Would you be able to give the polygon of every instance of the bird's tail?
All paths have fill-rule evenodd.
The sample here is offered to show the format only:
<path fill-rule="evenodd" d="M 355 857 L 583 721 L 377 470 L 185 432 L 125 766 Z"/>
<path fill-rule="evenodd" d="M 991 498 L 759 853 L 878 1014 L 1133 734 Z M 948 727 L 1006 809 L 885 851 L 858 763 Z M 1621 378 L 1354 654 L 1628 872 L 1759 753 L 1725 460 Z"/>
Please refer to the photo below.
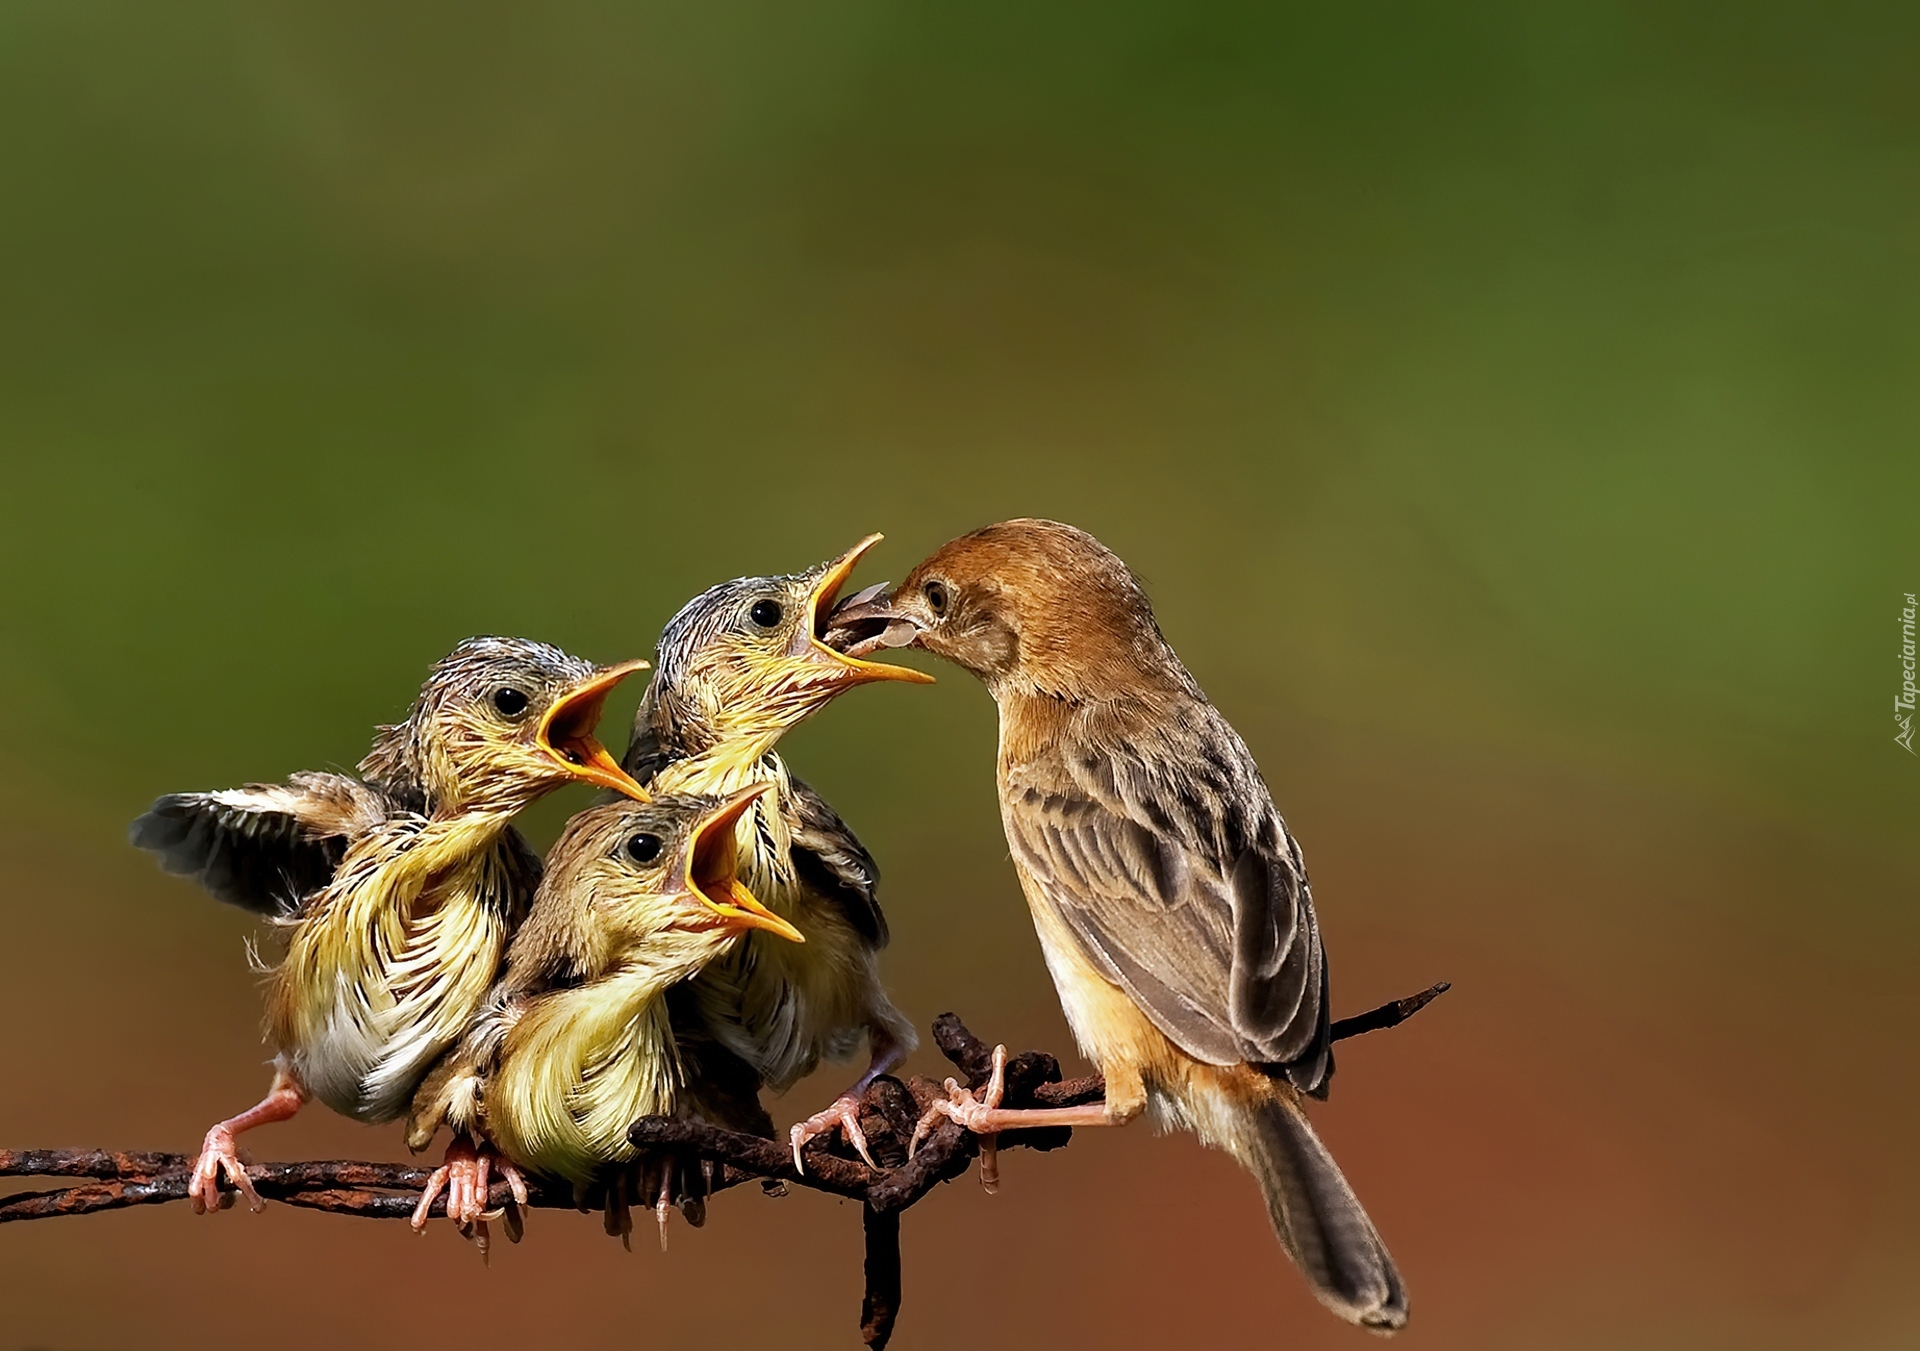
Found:
<path fill-rule="evenodd" d="M 1387 1334 L 1400 1328 L 1407 1322 L 1408 1304 L 1404 1284 L 1383 1242 L 1330 1154 L 1314 1132 L 1297 1102 L 1284 1089 L 1246 1108 L 1241 1128 L 1233 1132 L 1232 1151 L 1259 1182 L 1279 1241 L 1309 1281 L 1319 1301 L 1344 1319 Z"/>

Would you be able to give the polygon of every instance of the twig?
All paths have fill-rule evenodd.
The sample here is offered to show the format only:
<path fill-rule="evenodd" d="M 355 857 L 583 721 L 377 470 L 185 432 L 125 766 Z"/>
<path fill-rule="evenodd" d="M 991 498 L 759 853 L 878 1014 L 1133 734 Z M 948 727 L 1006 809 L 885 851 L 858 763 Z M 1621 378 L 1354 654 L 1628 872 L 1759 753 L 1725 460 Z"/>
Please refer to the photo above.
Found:
<path fill-rule="evenodd" d="M 918 1076 L 906 1082 L 884 1077 L 871 1085 L 862 1104 L 861 1123 L 879 1168 L 870 1168 L 835 1137 L 817 1138 L 804 1151 L 805 1172 L 797 1170 L 786 1144 L 695 1122 L 654 1116 L 633 1123 L 628 1138 L 646 1154 L 672 1156 L 688 1184 L 680 1203 L 690 1223 L 699 1223 L 706 1195 L 750 1181 L 802 1187 L 862 1203 L 865 1250 L 861 1334 L 868 1347 L 886 1347 L 901 1304 L 900 1214 L 939 1184 L 962 1176 L 978 1153 L 978 1136 L 945 1120 L 910 1158 L 906 1152 L 915 1124 L 931 1103 L 946 1096 L 941 1083 Z M 89 1180 L 81 1185 L 0 1197 L 0 1224 L 184 1200 L 194 1159 L 188 1155 L 87 1150 L 0 1150 L 0 1177 L 63 1177 Z M 247 1165 L 248 1175 L 262 1197 L 294 1206 L 368 1218 L 410 1218 L 430 1170 L 404 1165 L 343 1160 Z M 1031 1050 L 1008 1061 L 1004 1104 L 1009 1107 L 1084 1105 L 1104 1100 L 1104 1083 L 1098 1074 L 1064 1081 L 1055 1057 Z M 993 1051 L 950 1012 L 934 1020 L 933 1040 L 943 1054 L 977 1089 L 990 1075 Z M 1331 1025 L 1333 1041 L 1396 1026 L 1450 987 L 1444 981 L 1420 993 Z M 1070 1127 L 1007 1131 L 999 1137 L 1000 1148 L 1058 1149 L 1071 1141 Z M 573 1190 L 563 1183 L 530 1178 L 530 1205 L 537 1208 L 576 1208 Z M 505 1207 L 511 1198 L 506 1183 L 493 1185 L 489 1207 Z M 592 1209 L 605 1199 L 605 1186 L 588 1195 L 580 1208 Z M 223 1200 L 230 1200 L 232 1186 L 222 1177 Z M 444 1217 L 444 1199 L 431 1212 Z"/>

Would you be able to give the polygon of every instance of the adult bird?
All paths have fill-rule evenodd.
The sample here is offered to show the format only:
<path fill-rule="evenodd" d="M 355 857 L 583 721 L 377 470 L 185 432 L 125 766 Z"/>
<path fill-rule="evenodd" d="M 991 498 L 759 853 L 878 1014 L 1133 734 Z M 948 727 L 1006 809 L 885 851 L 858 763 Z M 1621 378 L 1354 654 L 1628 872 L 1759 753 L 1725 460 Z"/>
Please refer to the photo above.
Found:
<path fill-rule="evenodd" d="M 697 1114 L 712 1119 L 670 1023 L 667 992 L 721 958 L 745 936 L 762 933 L 782 942 L 802 942 L 800 932 L 760 903 L 738 876 L 735 826 L 768 788 L 757 784 L 723 799 L 660 794 L 648 803 L 616 801 L 576 814 L 551 850 L 530 914 L 509 948 L 506 970 L 458 1053 L 452 1083 L 437 1093 L 454 1098 L 456 1122 L 523 1169 L 568 1180 L 582 1197 L 595 1181 L 608 1180 L 609 1225 L 626 1231 L 625 1188 L 616 1174 L 636 1156 L 626 1131 L 640 1116 Z M 487 1186 L 483 1175 L 472 1192 L 460 1188 L 448 1201 L 449 1214 L 465 1224 L 480 1219 Z M 657 1210 L 662 1226 L 675 1192 L 670 1167 L 659 1176 Z M 415 1214 L 416 1227 L 423 1225 L 434 1195 L 431 1185 Z"/>
<path fill-rule="evenodd" d="M 540 863 L 509 823 L 519 811 L 553 788 L 575 780 L 645 796 L 591 733 L 609 692 L 644 661 L 601 668 L 541 642 L 475 637 L 435 665 L 404 721 L 381 728 L 357 778 L 331 773 L 298 773 L 284 783 L 163 796 L 130 827 L 131 842 L 158 855 L 165 870 L 195 878 L 220 899 L 272 920 L 286 932 L 286 952 L 268 978 L 266 1036 L 276 1052 L 272 1085 L 260 1104 L 208 1130 L 188 1190 L 196 1212 L 216 1206 L 223 1173 L 258 1211 L 262 1204 L 238 1157 L 236 1138 L 247 1129 L 292 1117 L 309 1097 L 358 1120 L 377 1123 L 400 1117 L 429 1066 L 466 1030 L 534 893 Z M 472 1165 L 456 1141 L 455 1163 Z"/>
<path fill-rule="evenodd" d="M 689 602 L 665 627 L 656 654 L 657 670 L 641 703 L 624 765 L 649 791 L 716 796 L 763 784 L 767 791 L 738 826 L 742 873 L 755 895 L 806 935 L 802 946 L 754 933 L 691 984 L 685 1014 L 777 1090 L 785 1090 L 824 1059 L 847 1060 L 865 1038 L 871 1050 L 867 1072 L 828 1108 L 794 1125 L 789 1135 L 798 1168 L 806 1140 L 837 1127 L 872 1162 L 858 1121 L 859 1099 L 870 1082 L 898 1065 L 917 1043 L 912 1024 L 890 1001 L 880 981 L 877 958 L 889 934 L 877 897 L 878 869 L 863 845 L 822 797 L 790 773 L 774 748 L 785 733 L 845 691 L 875 681 L 930 682 L 926 673 L 845 656 L 820 642 L 821 626 L 861 556 L 882 537 L 873 534 L 836 559 L 793 575 L 741 578 L 719 584 Z"/>
<path fill-rule="evenodd" d="M 1142 587 L 1119 558 L 1084 531 L 1047 520 L 1012 520 L 954 539 L 919 564 L 890 596 L 844 607 L 834 618 L 832 639 L 856 653 L 913 643 L 981 678 L 999 707 L 998 785 L 1004 829 L 1049 969 L 1078 1042 L 1106 1077 L 1105 1105 L 1029 1112 L 1001 1109 L 999 1073 L 979 1098 L 953 1084 L 922 1126 L 946 1116 L 984 1135 L 1019 1126 L 1124 1124 L 1145 1111 L 1164 1126 L 1185 1128 L 1232 1154 L 1260 1183 L 1277 1236 L 1324 1304 L 1345 1319 L 1387 1332 L 1406 1323 L 1406 1291 L 1382 1240 L 1302 1111 L 1302 1096 L 1324 1096 L 1331 1076 L 1327 971 L 1304 864 L 1248 749 L 1163 638 Z M 983 1176 L 991 1177 L 991 1145 L 983 1141 Z"/>

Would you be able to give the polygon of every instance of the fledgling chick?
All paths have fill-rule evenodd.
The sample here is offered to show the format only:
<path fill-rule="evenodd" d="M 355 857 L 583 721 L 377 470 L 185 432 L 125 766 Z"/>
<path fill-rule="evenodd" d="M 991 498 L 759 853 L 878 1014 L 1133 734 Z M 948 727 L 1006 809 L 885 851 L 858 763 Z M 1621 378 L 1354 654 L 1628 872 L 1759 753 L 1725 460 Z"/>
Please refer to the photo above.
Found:
<path fill-rule="evenodd" d="M 400 1117 L 425 1071 L 465 1031 L 496 975 L 509 938 L 526 912 L 539 876 L 539 862 L 509 823 L 520 810 L 564 782 L 583 781 L 644 798 L 645 794 L 591 735 L 610 690 L 644 661 L 601 669 L 548 645 L 521 639 L 475 638 L 436 664 L 404 722 L 381 728 L 357 778 L 328 773 L 299 773 L 283 784 L 164 796 L 130 828 L 131 842 L 158 855 L 167 871 L 194 877 L 218 897 L 283 925 L 288 949 L 268 980 L 266 1036 L 276 1052 L 274 1082 L 261 1104 L 208 1130 L 188 1191 L 197 1212 L 218 1206 L 218 1178 L 225 1173 L 257 1211 L 263 1205 L 237 1156 L 236 1137 L 246 1129 L 291 1117 L 310 1096 L 357 1120 L 376 1123 Z"/>
<path fill-rule="evenodd" d="M 651 792 L 726 794 L 757 783 L 768 790 L 738 828 L 743 874 L 755 894 L 807 936 L 803 947 L 754 934 L 691 985 L 695 1015 L 721 1046 L 749 1064 L 776 1090 L 785 1090 L 825 1058 L 841 1061 L 855 1054 L 863 1036 L 871 1046 L 869 1070 L 828 1108 L 791 1128 L 796 1167 L 805 1141 L 838 1126 L 871 1163 L 858 1120 L 859 1101 L 869 1083 L 898 1065 L 917 1043 L 912 1024 L 889 1000 L 880 982 L 877 957 L 889 934 L 877 898 L 878 870 L 869 854 L 824 799 L 791 774 L 774 748 L 785 733 L 849 688 L 877 681 L 929 682 L 922 672 L 847 657 L 819 641 L 822 623 L 861 556 L 882 537 L 874 534 L 834 561 L 789 576 L 741 578 L 717 585 L 687 604 L 666 626 L 624 765 Z"/>
<path fill-rule="evenodd" d="M 758 932 L 781 942 L 802 943 L 800 931 L 758 902 L 738 876 L 735 829 L 769 787 L 759 783 L 724 799 L 661 794 L 649 803 L 615 801 L 575 815 L 551 851 L 530 915 L 509 947 L 507 969 L 457 1058 L 465 1062 L 470 1129 L 523 1169 L 568 1180 L 581 1192 L 636 1156 L 626 1130 L 642 1116 L 695 1114 L 700 1107 L 670 1021 L 667 993 Z M 661 1177 L 658 1208 L 662 1223 L 674 1192 L 671 1174 Z M 615 1184 L 609 1204 L 624 1204 L 624 1190 Z M 423 1197 L 417 1222 L 433 1200 Z"/>
<path fill-rule="evenodd" d="M 1323 1096 L 1332 1072 L 1326 968 L 1301 852 L 1279 815 L 1249 751 L 1163 639 L 1143 590 L 1122 561 L 1087 533 L 1052 521 L 1013 520 L 953 540 L 916 567 L 888 599 L 846 607 L 833 618 L 833 640 L 857 652 L 912 642 L 976 674 L 996 700 L 1000 716 L 997 780 L 1006 836 L 1051 974 L 1078 1042 L 1106 1076 L 1105 1106 L 1025 1111 L 1000 1109 L 1000 1072 L 979 1099 L 953 1084 L 923 1127 L 943 1114 L 984 1135 L 1021 1126 L 1123 1124 L 1144 1111 L 1231 1153 L 1261 1184 L 1276 1233 L 1323 1303 L 1345 1319 L 1387 1332 L 1405 1325 L 1407 1293 L 1383 1242 L 1302 1111 L 1301 1095 Z M 992 1149 L 983 1141 L 983 1180 L 992 1177 Z"/>

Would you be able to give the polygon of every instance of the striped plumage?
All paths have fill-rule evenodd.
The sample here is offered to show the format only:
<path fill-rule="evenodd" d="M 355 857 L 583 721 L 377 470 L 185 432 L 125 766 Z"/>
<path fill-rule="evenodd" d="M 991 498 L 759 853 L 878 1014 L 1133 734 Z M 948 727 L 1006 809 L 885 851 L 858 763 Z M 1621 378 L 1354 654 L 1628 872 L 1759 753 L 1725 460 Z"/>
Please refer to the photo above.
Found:
<path fill-rule="evenodd" d="M 1322 1303 L 1346 1319 L 1388 1332 L 1406 1323 L 1406 1290 L 1378 1233 L 1304 1115 L 1302 1095 L 1324 1096 L 1332 1071 L 1325 958 L 1303 861 L 1247 748 L 1164 640 L 1140 584 L 1120 559 L 1085 532 L 1055 522 L 1019 519 L 952 540 L 914 569 L 889 598 L 835 615 L 835 640 L 855 652 L 911 641 L 973 672 L 992 693 L 1001 715 L 996 775 L 1006 839 L 1051 974 L 1075 1037 L 1106 1078 L 1103 1107 L 1006 1112 L 963 1091 L 932 1109 L 985 1134 L 1022 1125 L 1125 1123 L 1144 1112 L 1233 1154 L 1259 1181 L 1277 1234 Z"/>
<path fill-rule="evenodd" d="M 806 934 L 803 947 L 755 933 L 693 982 L 692 1013 L 706 1033 L 777 1089 L 785 1089 L 825 1060 L 848 1060 L 866 1039 L 872 1050 L 866 1081 L 898 1063 L 917 1042 L 912 1024 L 890 1001 L 879 978 L 878 955 L 889 934 L 877 899 L 878 869 L 865 849 L 824 799 L 792 775 L 774 748 L 785 732 L 853 685 L 880 680 L 926 680 L 920 673 L 844 657 L 818 642 L 820 622 L 852 568 L 877 535 L 833 561 L 790 576 L 742 578 L 720 584 L 688 603 L 666 626 L 624 764 L 651 791 L 721 796 L 757 785 L 766 791 L 738 830 L 742 877 L 763 902 Z M 800 1143 L 829 1124 L 816 1117 L 797 1129 Z"/>
<path fill-rule="evenodd" d="M 310 1096 L 355 1119 L 379 1123 L 400 1116 L 429 1066 L 462 1035 L 497 972 L 507 941 L 527 910 L 539 873 L 538 861 L 510 825 L 514 814 L 554 787 L 577 779 L 639 793 L 590 733 L 609 690 L 639 664 L 603 669 L 544 644 L 518 639 L 471 638 L 435 666 L 406 719 L 380 731 L 357 780 L 330 774 L 295 774 L 286 784 L 164 797 L 131 828 L 133 843 L 158 853 L 168 870 L 198 878 L 220 897 L 274 919 L 285 931 L 287 951 L 269 977 L 267 1036 L 276 1053 L 275 1084 L 261 1105 L 210 1130 L 192 1186 L 197 1205 L 210 1200 L 216 1173 L 224 1169 L 254 1200 L 233 1151 L 238 1132 L 291 1115 Z"/>
<path fill-rule="evenodd" d="M 520 1167 L 571 1181 L 581 1190 L 635 1157 L 626 1129 L 641 1116 L 698 1111 L 707 1086 L 695 1081 L 672 1026 L 667 993 L 755 932 L 789 943 L 799 934 L 760 905 L 738 876 L 734 829 L 761 790 L 752 789 L 725 799 L 662 795 L 647 803 L 613 802 L 574 816 L 552 850 L 529 918 L 510 947 L 506 971 L 452 1063 L 452 1075 L 440 1091 L 472 1113 L 472 1129 Z"/>

